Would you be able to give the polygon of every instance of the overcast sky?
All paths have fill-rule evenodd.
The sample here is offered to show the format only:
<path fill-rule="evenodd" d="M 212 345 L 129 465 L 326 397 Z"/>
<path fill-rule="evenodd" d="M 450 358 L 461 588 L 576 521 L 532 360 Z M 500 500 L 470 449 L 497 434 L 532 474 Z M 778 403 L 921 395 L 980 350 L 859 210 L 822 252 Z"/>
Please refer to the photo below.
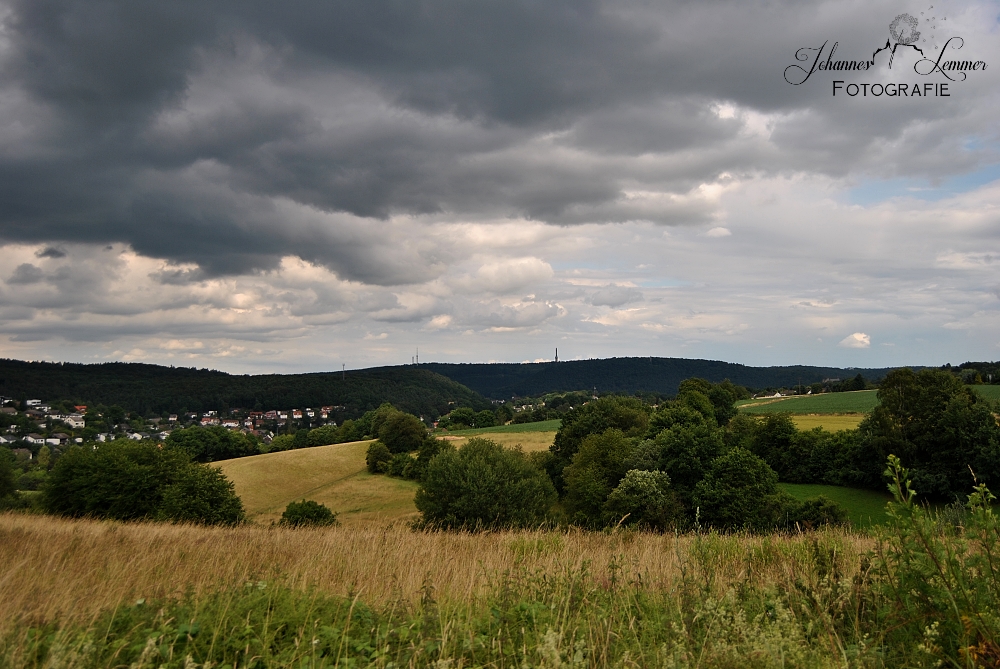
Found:
<path fill-rule="evenodd" d="M 1000 3 L 879 2 L 599 2 L 555 0 L 367 0 L 251 1 L 0 0 L 0 357 L 89 362 L 121 360 L 215 368 L 233 372 L 312 371 L 409 363 L 419 347 L 421 361 L 470 362 L 539 360 L 624 356 L 698 357 L 759 365 L 891 366 L 1000 359 Z M 890 23 L 904 11 L 918 20 L 925 69 L 939 58 L 985 62 L 987 69 L 921 75 L 913 67 L 922 57 L 912 46 L 879 53 L 870 71 L 816 71 L 800 86 L 787 83 L 785 69 L 838 42 L 833 60 L 867 60 L 890 39 Z M 862 84 L 948 84 L 948 96 L 833 95 L 833 81 Z"/>

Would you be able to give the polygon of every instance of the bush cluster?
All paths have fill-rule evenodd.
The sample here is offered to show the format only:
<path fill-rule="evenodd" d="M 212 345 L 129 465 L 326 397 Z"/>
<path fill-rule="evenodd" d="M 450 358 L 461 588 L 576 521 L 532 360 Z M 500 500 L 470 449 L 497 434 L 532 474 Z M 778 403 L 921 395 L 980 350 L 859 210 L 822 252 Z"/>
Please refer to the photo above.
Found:
<path fill-rule="evenodd" d="M 447 447 L 430 460 L 415 498 L 416 507 L 423 514 L 423 522 L 426 526 L 480 530 L 485 529 L 538 526 L 547 520 L 549 510 L 556 498 L 555 490 L 547 476 L 517 449 L 508 449 L 488 439 L 472 438 L 459 450 Z"/>
<path fill-rule="evenodd" d="M 190 453 L 186 449 L 171 447 L 161 448 L 152 443 L 127 440 L 118 440 L 95 446 L 69 448 L 56 463 L 42 489 L 42 506 L 48 512 L 65 516 L 105 518 L 120 520 L 164 520 L 210 524 L 235 524 L 245 521 L 243 505 L 235 493 L 233 484 L 217 469 L 192 461 Z"/>
<path fill-rule="evenodd" d="M 315 527 L 330 526 L 338 523 L 336 514 L 323 504 L 310 500 L 303 500 L 299 502 L 292 502 L 288 504 L 279 521 L 279 525 L 290 527 L 305 527 L 310 526 Z"/>
<path fill-rule="evenodd" d="M 569 523 L 594 528 L 626 524 L 660 530 L 707 526 L 723 530 L 742 529 L 764 531 L 778 527 L 843 523 L 846 514 L 830 500 L 796 501 L 778 488 L 779 475 L 746 442 L 756 447 L 761 431 L 753 418 L 737 417 L 733 402 L 744 393 L 727 382 L 714 384 L 695 378 L 682 383 L 676 400 L 660 404 L 655 410 L 633 398 L 605 397 L 570 411 L 544 465 L 560 488 L 562 505 Z"/>

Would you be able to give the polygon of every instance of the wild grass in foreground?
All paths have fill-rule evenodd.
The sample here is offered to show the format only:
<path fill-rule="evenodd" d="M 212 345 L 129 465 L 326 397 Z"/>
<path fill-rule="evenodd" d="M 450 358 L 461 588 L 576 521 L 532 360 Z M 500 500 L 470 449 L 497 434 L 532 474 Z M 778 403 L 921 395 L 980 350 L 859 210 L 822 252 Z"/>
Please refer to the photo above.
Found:
<path fill-rule="evenodd" d="M 967 511 L 939 519 L 915 504 L 898 461 L 893 471 L 901 489 L 885 534 L 874 538 L 834 530 L 798 535 L 659 535 L 617 531 L 605 533 L 562 532 L 422 533 L 395 526 L 295 530 L 255 527 L 220 529 L 157 525 L 125 525 L 12 515 L 0 516 L 0 559 L 8 568 L 0 584 L 0 665 L 15 667 L 389 667 L 412 666 L 457 667 L 772 667 L 995 666 L 1000 660 L 997 569 L 998 527 L 986 489 L 977 490 Z"/>

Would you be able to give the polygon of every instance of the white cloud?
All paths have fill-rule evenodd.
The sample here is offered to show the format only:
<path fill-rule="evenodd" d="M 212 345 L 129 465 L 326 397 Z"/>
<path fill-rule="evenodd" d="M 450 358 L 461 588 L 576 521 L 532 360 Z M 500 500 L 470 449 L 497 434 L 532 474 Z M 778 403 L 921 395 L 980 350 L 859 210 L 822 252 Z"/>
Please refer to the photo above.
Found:
<path fill-rule="evenodd" d="M 728 228 L 722 227 L 714 227 L 706 232 L 706 236 L 714 238 L 718 238 L 731 236 L 732 232 Z"/>
<path fill-rule="evenodd" d="M 837 345 L 848 348 L 855 348 L 862 349 L 869 348 L 871 344 L 871 340 L 868 334 L 860 332 L 856 332 L 842 339 Z"/>

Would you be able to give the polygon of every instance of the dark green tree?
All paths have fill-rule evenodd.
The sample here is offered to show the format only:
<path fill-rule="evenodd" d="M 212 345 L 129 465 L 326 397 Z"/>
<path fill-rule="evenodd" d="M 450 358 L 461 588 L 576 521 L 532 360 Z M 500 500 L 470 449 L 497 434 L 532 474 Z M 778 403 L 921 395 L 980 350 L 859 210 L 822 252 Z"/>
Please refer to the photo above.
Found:
<path fill-rule="evenodd" d="M 561 426 L 550 449 L 557 459 L 553 469 L 555 473 L 554 481 L 558 489 L 562 487 L 561 470 L 569 465 L 584 439 L 593 434 L 600 434 L 609 429 L 618 429 L 627 437 L 641 436 L 647 431 L 651 408 L 639 399 L 619 396 L 605 396 L 568 411 L 563 417 Z"/>
<path fill-rule="evenodd" d="M 124 439 L 101 444 L 96 450 L 90 447 L 72 447 L 57 460 L 42 488 L 42 506 L 47 512 L 76 517 L 88 516 L 121 520 L 134 520 L 164 518 L 206 523 L 235 522 L 242 513 L 242 506 L 231 487 L 217 471 L 191 461 L 189 453 L 182 448 L 160 448 L 155 444 Z M 169 506 L 164 508 L 164 500 L 169 490 Z M 192 496 L 205 494 L 205 501 Z M 208 510 L 202 515 L 197 514 L 197 509 Z"/>
<path fill-rule="evenodd" d="M 692 500 L 696 485 L 703 479 L 711 464 L 724 450 L 721 431 L 714 427 L 714 422 L 703 421 L 678 422 L 674 426 L 659 433 L 653 441 L 657 460 L 655 469 L 662 471 L 670 477 L 673 492 L 685 507 L 693 511 L 694 504 Z"/>
<path fill-rule="evenodd" d="M 428 438 L 426 426 L 415 416 L 400 412 L 395 412 L 382 422 L 378 434 L 379 440 L 393 453 L 405 453 L 418 450 Z"/>
<path fill-rule="evenodd" d="M 917 372 L 900 368 L 889 373 L 881 383 L 878 393 L 879 403 L 859 427 L 866 457 L 866 467 L 871 475 L 879 471 L 889 455 L 896 455 L 910 471 L 913 486 L 920 494 L 939 499 L 954 499 L 972 491 L 974 483 L 971 469 L 982 483 L 995 484 L 1000 474 L 1000 429 L 987 401 L 953 375 L 945 371 L 926 369 Z"/>
<path fill-rule="evenodd" d="M 0 447 L 0 505 L 4 505 L 4 500 L 12 499 L 17 493 L 16 481 L 17 479 L 17 473 L 14 464 L 14 456 L 10 449 L 4 447 Z"/>
<path fill-rule="evenodd" d="M 741 448 L 736 448 L 713 461 L 704 478 L 695 487 L 693 500 L 700 513 L 701 522 L 721 530 L 771 530 L 782 522 L 788 501 L 778 488 L 778 476 L 761 458 Z"/>
<path fill-rule="evenodd" d="M 555 491 L 547 476 L 533 465 L 520 450 L 503 448 L 500 444 L 484 439 L 473 438 L 460 450 L 446 448 L 429 462 L 423 481 L 416 494 L 415 503 L 426 525 L 451 528 L 480 529 L 535 526 L 545 521 L 549 510 L 556 498 Z"/>
<path fill-rule="evenodd" d="M 478 428 L 491 427 L 496 426 L 497 422 L 496 414 L 492 411 L 488 410 L 484 410 L 476 413 L 474 427 Z"/>
<path fill-rule="evenodd" d="M 584 439 L 571 464 L 562 471 L 565 484 L 563 501 L 572 522 L 584 526 L 599 527 L 606 521 L 603 511 L 608 497 L 628 471 L 635 448 L 635 440 L 627 437 L 620 429 L 609 429 L 602 433 L 590 435 Z"/>
<path fill-rule="evenodd" d="M 197 462 L 213 462 L 252 455 L 260 454 L 260 445 L 254 436 L 218 426 L 201 427 L 201 425 L 172 431 L 165 441 L 168 447 L 184 450 Z"/>
<path fill-rule="evenodd" d="M 375 441 L 370 444 L 366 453 L 366 466 L 369 473 L 376 474 L 387 473 L 393 456 L 390 450 L 380 441 Z"/>
<path fill-rule="evenodd" d="M 461 407 L 451 411 L 448 416 L 448 419 L 451 424 L 459 427 L 463 426 L 470 427 L 475 427 L 476 419 L 476 413 L 473 409 L 465 407 Z"/>

